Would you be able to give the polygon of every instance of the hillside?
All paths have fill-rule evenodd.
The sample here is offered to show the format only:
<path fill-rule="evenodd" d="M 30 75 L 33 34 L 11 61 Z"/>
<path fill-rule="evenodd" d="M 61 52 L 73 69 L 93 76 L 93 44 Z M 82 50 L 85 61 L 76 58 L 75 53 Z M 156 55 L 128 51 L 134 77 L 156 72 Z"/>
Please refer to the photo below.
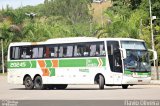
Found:
<path fill-rule="evenodd" d="M 104 23 L 106 20 L 104 15 L 103 14 L 105 10 L 109 7 L 111 7 L 111 1 L 105 1 L 107 2 L 99 3 L 92 3 L 93 15 L 93 20 L 99 23 Z M 102 19 L 104 20 L 101 20 Z"/>

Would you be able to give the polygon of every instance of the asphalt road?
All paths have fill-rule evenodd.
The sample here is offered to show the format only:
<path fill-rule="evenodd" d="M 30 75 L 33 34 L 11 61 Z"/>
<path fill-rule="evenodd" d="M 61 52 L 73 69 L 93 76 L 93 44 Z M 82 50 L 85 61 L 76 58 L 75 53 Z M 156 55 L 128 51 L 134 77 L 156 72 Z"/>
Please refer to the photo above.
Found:
<path fill-rule="evenodd" d="M 0 76 L 0 100 L 131 100 L 136 99 L 145 100 L 160 100 L 160 85 L 141 85 L 129 86 L 129 88 L 127 89 L 121 89 L 121 87 L 110 87 L 106 86 L 104 90 L 100 90 L 98 89 L 98 85 L 69 85 L 67 89 L 63 90 L 25 90 L 24 86 L 22 85 L 18 85 L 8 84 L 7 81 L 7 77 L 5 76 Z"/>

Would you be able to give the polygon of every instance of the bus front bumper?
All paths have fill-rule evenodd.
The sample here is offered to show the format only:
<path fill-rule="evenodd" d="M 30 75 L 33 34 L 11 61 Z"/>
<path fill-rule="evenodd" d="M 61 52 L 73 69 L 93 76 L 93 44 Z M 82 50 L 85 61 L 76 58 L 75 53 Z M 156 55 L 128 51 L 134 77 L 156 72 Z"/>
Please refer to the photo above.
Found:
<path fill-rule="evenodd" d="M 127 76 L 123 76 L 122 84 L 130 84 L 130 85 L 134 84 L 132 85 L 136 84 L 140 85 L 143 84 L 150 84 L 151 78 L 152 77 L 135 77 Z"/>

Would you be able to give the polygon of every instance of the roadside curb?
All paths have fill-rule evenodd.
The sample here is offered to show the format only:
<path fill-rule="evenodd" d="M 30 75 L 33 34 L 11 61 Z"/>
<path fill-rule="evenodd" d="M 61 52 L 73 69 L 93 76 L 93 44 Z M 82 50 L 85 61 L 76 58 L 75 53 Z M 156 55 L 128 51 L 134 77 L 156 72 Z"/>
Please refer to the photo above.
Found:
<path fill-rule="evenodd" d="M 160 85 L 160 80 L 151 80 L 150 83 L 152 85 Z"/>

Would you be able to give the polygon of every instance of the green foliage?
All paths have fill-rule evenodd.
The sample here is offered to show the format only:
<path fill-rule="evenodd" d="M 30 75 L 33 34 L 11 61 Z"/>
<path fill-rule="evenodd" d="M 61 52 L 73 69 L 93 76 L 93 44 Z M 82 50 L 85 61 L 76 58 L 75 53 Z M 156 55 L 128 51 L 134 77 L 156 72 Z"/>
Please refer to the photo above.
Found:
<path fill-rule="evenodd" d="M 92 36 L 103 37 L 124 37 L 137 38 L 144 39 L 147 43 L 147 47 L 151 47 L 150 23 L 149 8 L 149 4 L 148 0 L 112 0 L 112 6 L 107 9 L 103 14 L 107 17 L 106 21 L 108 22 L 104 21 L 104 25 L 99 25 L 99 23 L 93 22 L 92 17 L 92 13 L 90 12 L 92 0 L 45 0 L 44 3 L 36 6 L 28 6 L 21 8 L 15 9 L 15 10 L 8 6 L 4 9 L 0 10 L 0 31 L 5 39 L 4 42 L 4 50 L 6 56 L 7 54 L 7 48 L 10 42 L 28 41 L 32 42 L 43 41 L 51 38 L 64 37 Z M 156 22 L 158 23 L 154 25 L 154 29 L 156 33 L 155 42 L 155 47 L 159 54 L 160 55 L 160 26 L 159 21 Z M 160 4 L 159 0 L 151 0 L 152 4 L 152 14 L 160 18 Z M 37 15 L 33 19 L 26 15 L 26 13 L 34 13 Z M 160 61 L 160 57 L 159 55 L 159 59 Z"/>
<path fill-rule="evenodd" d="M 113 7 L 107 9 L 105 13 L 107 16 L 111 21 L 105 29 L 106 32 L 108 37 L 127 37 L 144 39 L 146 42 L 148 47 L 151 48 L 151 39 L 150 24 L 149 5 L 149 1 L 147 0 L 112 0 Z M 158 52 L 159 59 L 160 61 L 160 43 L 159 45 L 160 39 L 160 33 L 159 35 L 160 29 L 160 24 L 157 24 L 153 26 L 154 28 L 154 32 L 156 33 L 155 40 L 155 47 Z M 159 0 L 151 0 L 152 11 L 152 15 L 157 17 L 159 20 L 160 15 L 159 10 L 160 12 L 160 4 Z"/>
<path fill-rule="evenodd" d="M 146 15 L 146 12 L 142 10 L 136 10 L 130 14 L 130 15 L 127 19 L 125 16 L 125 18 L 122 16 L 118 14 L 112 15 L 115 13 L 112 13 L 112 10 L 107 10 L 106 13 L 108 18 L 111 19 L 111 23 L 109 25 L 108 23 L 107 32 L 110 37 L 124 37 L 139 38 L 140 26 L 140 21 L 145 19 L 148 15 L 147 13 Z"/>
<path fill-rule="evenodd" d="M 89 18 L 89 11 L 88 7 L 90 4 L 91 3 L 90 0 L 49 0 L 51 1 L 45 0 L 45 11 L 46 9 L 45 15 L 49 16 L 51 15 L 55 15 L 62 16 L 64 17 L 72 23 L 72 24 L 86 20 L 90 19 Z"/>
<path fill-rule="evenodd" d="M 89 20 L 91 16 L 89 13 L 89 8 L 91 1 L 89 0 L 49 0 L 45 0 L 45 3 L 37 6 L 28 6 L 21 8 L 15 9 L 15 10 L 7 6 L 7 8 L 0 11 L 0 29 L 2 34 L 5 38 L 6 43 L 5 48 L 5 53 L 7 53 L 7 47 L 10 42 L 25 41 L 33 41 L 31 42 L 42 41 L 51 38 L 61 37 L 78 36 L 90 36 L 91 33 L 89 32 L 90 28 L 88 20 Z M 36 16 L 33 20 L 28 16 L 24 15 L 27 13 L 27 14 L 32 12 L 36 14 Z"/>
<path fill-rule="evenodd" d="M 156 25 L 158 26 L 155 26 L 155 30 L 158 32 L 159 32 L 159 33 L 157 33 L 156 32 L 155 39 L 155 49 L 156 49 L 158 54 L 160 54 L 160 32 L 160 26 Z M 158 55 L 159 59 L 160 61 L 160 55 Z M 160 63 L 160 62 L 159 61 L 159 63 Z"/>

